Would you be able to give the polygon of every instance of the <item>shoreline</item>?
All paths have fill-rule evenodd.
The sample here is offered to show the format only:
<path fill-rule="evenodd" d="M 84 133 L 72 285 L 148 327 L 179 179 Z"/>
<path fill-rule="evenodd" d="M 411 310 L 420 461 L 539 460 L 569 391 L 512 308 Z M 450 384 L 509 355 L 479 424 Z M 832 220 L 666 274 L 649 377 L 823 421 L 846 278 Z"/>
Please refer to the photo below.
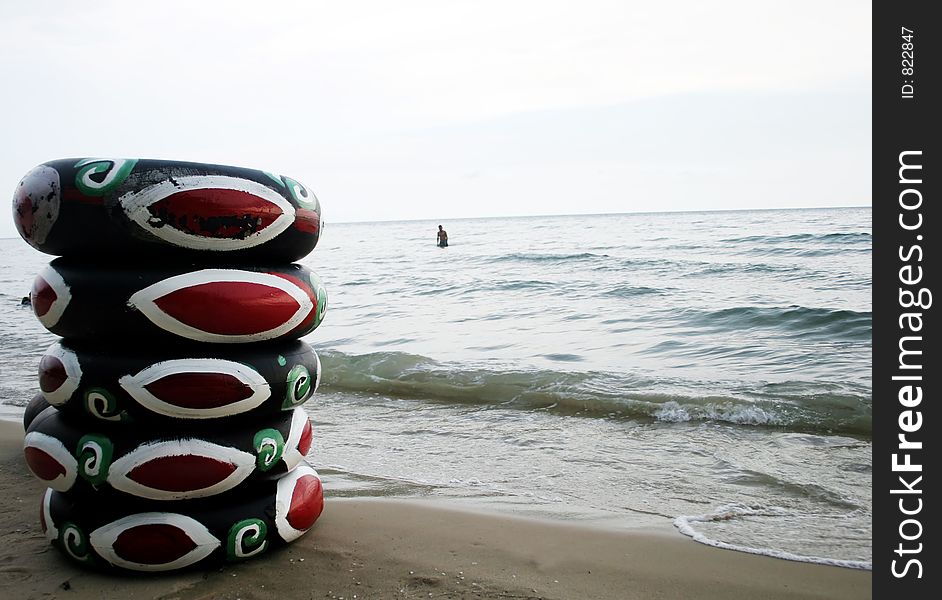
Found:
<path fill-rule="evenodd" d="M 82 570 L 68 561 L 49 545 L 38 526 L 38 499 L 43 487 L 27 470 L 21 454 L 22 425 L 0 419 L 0 486 L 3 509 L 0 513 L 0 596 L 11 598 L 175 598 L 181 600 L 213 599 L 338 598 L 582 598 L 607 599 L 686 598 L 722 599 L 869 598 L 872 572 L 785 560 L 708 547 L 676 533 L 658 528 L 616 531 L 537 519 L 495 515 L 443 506 L 441 502 L 389 499 L 341 499 L 328 496 L 324 512 L 312 530 L 292 545 L 247 562 L 179 573 L 111 575 Z"/>

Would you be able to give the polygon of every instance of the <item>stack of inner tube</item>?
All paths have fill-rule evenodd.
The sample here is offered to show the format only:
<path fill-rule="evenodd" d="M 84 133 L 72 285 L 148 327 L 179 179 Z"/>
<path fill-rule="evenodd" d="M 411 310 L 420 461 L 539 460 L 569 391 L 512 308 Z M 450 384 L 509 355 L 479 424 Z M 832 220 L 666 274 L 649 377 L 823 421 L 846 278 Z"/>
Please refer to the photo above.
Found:
<path fill-rule="evenodd" d="M 36 276 L 29 296 L 33 311 L 45 328 L 62 338 L 46 351 L 39 364 L 38 391 L 25 410 L 24 456 L 31 471 L 48 486 L 41 499 L 40 522 L 47 539 L 72 560 L 92 568 L 163 571 L 255 557 L 298 538 L 314 525 L 323 508 L 323 490 L 317 473 L 305 460 L 314 434 L 303 405 L 315 393 L 322 373 L 317 353 L 300 338 L 320 325 L 328 302 L 321 280 L 308 268 L 294 263 L 315 248 L 322 228 L 318 198 L 297 180 L 263 171 L 180 161 L 87 158 L 55 160 L 35 167 L 18 184 L 13 201 L 13 217 L 20 234 L 33 248 L 58 257 Z"/>

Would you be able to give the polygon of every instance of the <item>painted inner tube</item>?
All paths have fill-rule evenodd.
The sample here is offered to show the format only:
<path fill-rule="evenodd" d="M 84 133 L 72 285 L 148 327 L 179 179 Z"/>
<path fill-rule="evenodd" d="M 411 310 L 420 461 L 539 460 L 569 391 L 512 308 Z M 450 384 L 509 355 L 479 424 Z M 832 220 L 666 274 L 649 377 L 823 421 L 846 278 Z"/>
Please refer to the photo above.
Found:
<path fill-rule="evenodd" d="M 308 344 L 298 340 L 288 340 L 268 344 L 228 345 L 184 344 L 170 347 L 130 348 L 121 352 L 104 351 L 99 344 L 59 342 L 51 345 L 39 362 L 39 386 L 46 401 L 71 416 L 116 422 L 153 422 L 169 419 L 201 419 L 231 417 L 248 413 L 264 415 L 294 408 L 310 399 L 319 385 L 321 370 L 318 356 Z"/>
<path fill-rule="evenodd" d="M 154 342 L 186 339 L 210 343 L 245 343 L 298 338 L 312 331 L 320 324 L 327 307 L 327 294 L 319 278 L 308 268 L 297 264 L 235 268 L 204 268 L 188 265 L 143 268 L 139 265 L 100 267 L 80 261 L 61 258 L 53 261 L 35 278 L 30 295 L 33 311 L 42 324 L 55 335 L 77 340 L 119 340 L 128 347 L 144 341 Z"/>
<path fill-rule="evenodd" d="M 323 510 L 323 492 L 320 480 L 315 470 L 304 464 L 277 481 L 255 483 L 251 489 L 234 497 L 222 497 L 206 500 L 156 504 L 144 501 L 109 502 L 107 495 L 78 497 L 47 489 L 41 499 L 41 526 L 46 537 L 71 559 L 85 566 L 104 569 L 113 568 L 137 571 L 167 571 L 225 561 L 235 562 L 261 555 L 273 547 L 294 541 L 312 527 Z"/>
<path fill-rule="evenodd" d="M 29 171 L 17 186 L 13 201 L 13 217 L 20 235 L 35 248 L 49 254 L 69 256 L 100 256 L 112 251 L 164 261 L 173 256 L 183 257 L 213 253 L 224 259 L 292 262 L 308 254 L 316 246 L 321 230 L 320 203 L 311 191 L 295 180 L 263 171 L 227 166 L 164 160 L 112 159 L 61 159 L 45 163 Z"/>
<path fill-rule="evenodd" d="M 310 449 L 312 438 L 310 419 L 302 408 L 215 431 L 207 428 L 174 428 L 103 427 L 87 430 L 51 406 L 34 418 L 26 432 L 23 444 L 27 465 L 36 477 L 56 491 L 82 493 L 106 487 L 131 496 L 163 501 L 203 498 L 230 491 L 250 479 L 263 479 L 277 477 L 296 468 Z"/>
<path fill-rule="evenodd" d="M 23 421 L 24 431 L 28 429 L 33 420 L 46 409 L 51 406 L 41 393 L 35 395 L 28 403 L 24 410 Z"/>

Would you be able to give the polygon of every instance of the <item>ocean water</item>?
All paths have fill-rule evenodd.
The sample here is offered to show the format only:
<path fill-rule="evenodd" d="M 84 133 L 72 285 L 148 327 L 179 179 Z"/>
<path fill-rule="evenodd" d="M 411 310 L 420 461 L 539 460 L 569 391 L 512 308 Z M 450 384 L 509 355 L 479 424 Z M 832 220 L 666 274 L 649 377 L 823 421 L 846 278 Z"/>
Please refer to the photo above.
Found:
<path fill-rule="evenodd" d="M 324 477 L 328 496 L 417 496 L 470 505 L 485 510 L 581 522 L 615 529 L 667 522 L 703 543 L 790 558 L 869 568 L 871 557 L 871 213 L 870 208 L 569 216 L 442 221 L 452 244 L 443 250 L 434 246 L 438 221 L 332 224 L 327 223 L 319 247 L 302 262 L 313 268 L 328 286 L 329 308 L 323 326 L 305 338 L 319 353 L 325 370 L 320 391 L 306 406 L 316 431 L 310 460 Z M 50 258 L 13 239 L 0 241 L 0 416 L 17 419 L 34 390 L 37 359 L 53 339 L 20 303 L 36 273 Z"/>

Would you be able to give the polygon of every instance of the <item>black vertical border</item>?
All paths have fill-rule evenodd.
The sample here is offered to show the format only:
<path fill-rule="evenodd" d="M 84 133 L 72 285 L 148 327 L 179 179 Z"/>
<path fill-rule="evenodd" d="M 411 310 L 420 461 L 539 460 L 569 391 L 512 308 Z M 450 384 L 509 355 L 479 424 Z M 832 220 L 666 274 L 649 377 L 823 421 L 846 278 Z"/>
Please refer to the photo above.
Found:
<path fill-rule="evenodd" d="M 942 566 L 935 562 L 940 535 L 936 529 L 939 497 L 928 491 L 929 486 L 939 490 L 939 456 L 942 452 L 939 404 L 942 400 L 942 365 L 938 324 L 942 310 L 935 305 L 942 302 L 942 289 L 937 288 L 942 267 L 938 259 L 939 237 L 942 233 L 938 210 L 942 155 L 938 151 L 942 105 L 937 83 L 942 67 L 938 52 L 942 21 L 929 18 L 931 3 L 878 0 L 873 5 L 873 199 L 873 598 L 914 599 L 937 598 L 941 588 Z M 902 382 L 893 380 L 894 375 L 920 373 L 923 398 L 919 406 L 906 408 L 898 399 Z M 907 440 L 923 442 L 922 450 L 899 450 L 900 414 L 909 409 L 920 412 L 923 421 L 918 431 L 907 433 Z M 901 287 L 915 292 L 922 287 L 938 293 L 929 308 L 902 308 L 899 295 Z M 923 152 L 905 160 L 922 164 L 920 184 L 900 184 L 900 153 L 909 151 Z M 909 363 L 922 362 L 922 371 L 899 370 L 901 336 L 921 335 L 921 341 L 906 341 L 908 349 L 921 350 L 923 355 L 909 355 Z M 920 473 L 893 472 L 893 456 L 909 452 L 912 462 L 923 465 Z M 920 207 L 910 211 L 900 208 L 900 193 L 909 188 L 918 188 L 923 199 Z M 900 269 L 907 265 L 922 267 L 923 280 L 913 286 L 900 284 Z M 900 326 L 900 316 L 907 312 L 922 312 L 923 328 L 918 334 Z M 912 30 L 913 57 L 904 56 L 903 26 Z M 898 478 L 901 474 L 922 493 L 905 495 L 892 492 L 904 488 Z M 902 515 L 899 499 L 904 498 L 909 511 L 918 506 L 917 497 L 923 501 L 918 515 Z M 907 231 L 899 224 L 902 212 L 909 225 L 918 222 L 917 211 L 923 219 L 920 229 Z M 908 518 L 919 520 L 919 528 L 910 521 L 902 531 L 911 537 L 920 532 L 919 539 L 903 540 L 900 525 Z M 906 57 L 914 60 L 912 75 L 903 72 Z M 921 579 L 915 563 L 904 569 L 909 559 L 920 561 Z M 917 195 L 906 193 L 905 201 L 912 205 Z M 901 545 L 914 553 L 898 553 Z M 921 474 L 923 479 L 915 486 L 912 481 Z"/>

